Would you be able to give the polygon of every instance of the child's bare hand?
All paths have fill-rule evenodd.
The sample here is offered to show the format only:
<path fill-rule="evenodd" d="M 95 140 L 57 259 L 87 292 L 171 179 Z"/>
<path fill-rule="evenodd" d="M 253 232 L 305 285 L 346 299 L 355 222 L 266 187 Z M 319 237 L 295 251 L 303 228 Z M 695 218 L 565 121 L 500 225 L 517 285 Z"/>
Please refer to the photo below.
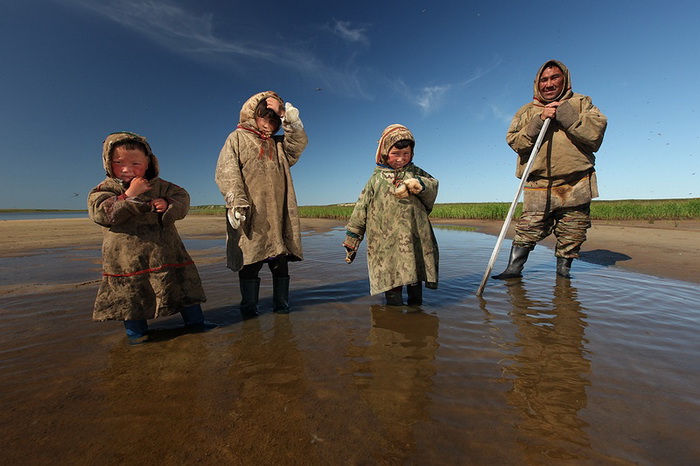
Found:
<path fill-rule="evenodd" d="M 151 189 L 151 185 L 149 181 L 142 177 L 134 177 L 130 182 L 129 188 L 124 193 L 129 197 L 135 197 L 148 191 Z"/>
<path fill-rule="evenodd" d="M 169 204 L 168 201 L 162 198 L 157 198 L 150 201 L 150 204 L 152 208 L 152 210 L 158 213 L 161 213 L 166 211 Z"/>
<path fill-rule="evenodd" d="M 282 118 L 285 114 L 285 109 L 283 104 L 277 99 L 273 97 L 266 98 L 267 108 L 273 111 Z"/>

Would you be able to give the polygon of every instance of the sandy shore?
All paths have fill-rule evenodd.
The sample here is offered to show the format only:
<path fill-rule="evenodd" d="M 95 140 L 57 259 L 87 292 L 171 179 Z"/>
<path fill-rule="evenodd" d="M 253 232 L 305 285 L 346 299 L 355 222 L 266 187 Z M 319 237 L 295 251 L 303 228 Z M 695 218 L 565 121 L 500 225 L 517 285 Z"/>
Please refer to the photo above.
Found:
<path fill-rule="evenodd" d="M 581 259 L 596 264 L 619 267 L 647 274 L 693 282 L 700 283 L 700 221 L 594 221 L 582 250 Z M 49 220 L 22 220 L 0 221 L 0 236 L 3 240 L 0 246 L 0 257 L 16 256 L 28 252 L 42 249 L 66 247 L 99 247 L 102 239 L 101 229 L 88 219 L 53 219 Z M 223 217 L 192 215 L 178 223 L 178 228 L 182 236 L 211 237 L 221 237 L 225 236 Z M 435 225 L 445 224 L 472 227 L 478 232 L 498 236 L 503 222 L 466 219 L 462 220 L 434 220 Z M 345 222 L 325 219 L 302 219 L 303 229 L 324 230 L 342 226 Z M 507 254 L 511 242 L 504 241 L 500 254 Z M 544 241 L 545 246 L 554 246 L 553 236 Z M 512 226 L 506 238 L 512 237 Z"/>

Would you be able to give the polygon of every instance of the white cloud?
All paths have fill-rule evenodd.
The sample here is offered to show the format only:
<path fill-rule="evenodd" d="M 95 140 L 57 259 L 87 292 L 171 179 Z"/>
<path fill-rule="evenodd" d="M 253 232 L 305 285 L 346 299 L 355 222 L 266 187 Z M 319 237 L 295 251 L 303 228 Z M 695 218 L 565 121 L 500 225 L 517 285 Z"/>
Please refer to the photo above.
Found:
<path fill-rule="evenodd" d="M 391 84 L 395 91 L 405 97 L 408 101 L 422 109 L 425 114 L 430 113 L 441 107 L 446 95 L 452 91 L 464 87 L 486 75 L 498 66 L 503 61 L 497 56 L 492 63 L 486 68 L 477 67 L 470 76 L 463 80 L 453 83 L 420 87 L 416 89 L 412 89 L 401 80 L 396 81 Z M 498 110 L 494 108 L 494 113 Z M 502 116 L 496 115 L 500 118 Z"/>
<path fill-rule="evenodd" d="M 305 49 L 276 44 L 265 44 L 254 41 L 242 41 L 227 40 L 216 35 L 214 31 L 214 16 L 210 14 L 197 15 L 168 0 L 115 0 L 103 2 L 95 2 L 87 0 L 73 0 L 73 4 L 92 11 L 132 30 L 139 32 L 172 52 L 186 55 L 192 59 L 208 61 L 212 66 L 227 66 L 235 70 L 244 69 L 245 60 L 261 60 L 281 69 L 291 70 L 313 81 L 314 85 L 345 94 L 368 97 L 361 86 L 356 70 L 350 69 L 337 70 L 323 62 Z M 337 32 L 347 40 L 363 42 L 367 40 L 362 29 L 351 29 L 348 23 L 337 23 Z"/>
<path fill-rule="evenodd" d="M 330 28 L 332 32 L 340 37 L 344 40 L 351 43 L 361 43 L 369 46 L 370 41 L 366 34 L 366 28 L 358 27 L 353 28 L 350 22 L 346 21 L 336 21 L 334 25 Z"/>

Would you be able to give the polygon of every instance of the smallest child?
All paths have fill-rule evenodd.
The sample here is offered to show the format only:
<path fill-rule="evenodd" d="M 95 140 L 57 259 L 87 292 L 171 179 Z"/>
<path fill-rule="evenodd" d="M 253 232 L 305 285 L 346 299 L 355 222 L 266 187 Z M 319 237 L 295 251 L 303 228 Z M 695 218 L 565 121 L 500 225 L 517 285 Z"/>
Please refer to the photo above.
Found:
<path fill-rule="evenodd" d="M 409 307 L 422 305 L 422 282 L 426 283 L 427 288 L 436 289 L 438 280 L 438 246 L 428 217 L 434 205 L 438 191 L 438 181 L 413 163 L 415 140 L 409 129 L 401 125 L 389 125 L 383 132 L 375 156 L 376 168 L 361 193 L 346 228 L 346 237 L 343 245 L 346 250 L 346 263 L 352 263 L 363 238 L 367 236 L 367 257 L 371 296 L 384 292 L 387 305 L 403 306 L 402 287 L 406 284 Z"/>
<path fill-rule="evenodd" d="M 197 269 L 180 238 L 174 222 L 185 217 L 190 207 L 190 197 L 185 189 L 159 178 L 159 164 L 145 137 L 129 132 L 111 133 L 103 143 L 102 159 L 107 178 L 90 192 L 88 198 L 89 217 L 103 228 L 102 262 L 103 266 L 102 280 L 96 298 L 93 314 L 94 321 L 123 320 L 130 344 L 137 344 L 149 341 L 147 320 L 180 312 L 189 331 L 204 331 L 216 326 L 205 321 L 200 305 L 206 298 Z"/>

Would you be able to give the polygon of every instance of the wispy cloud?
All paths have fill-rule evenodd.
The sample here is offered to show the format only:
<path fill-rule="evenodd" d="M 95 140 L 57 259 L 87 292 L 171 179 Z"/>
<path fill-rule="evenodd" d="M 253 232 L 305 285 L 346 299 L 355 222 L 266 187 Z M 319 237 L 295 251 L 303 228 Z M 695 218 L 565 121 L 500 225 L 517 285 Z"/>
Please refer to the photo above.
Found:
<path fill-rule="evenodd" d="M 213 66 L 228 66 L 234 70 L 244 69 L 248 60 L 265 61 L 277 68 L 290 70 L 306 77 L 316 85 L 341 93 L 366 97 L 356 70 L 345 68 L 340 70 L 328 65 L 302 47 L 295 48 L 289 45 L 269 44 L 251 40 L 228 40 L 216 35 L 214 31 L 214 16 L 210 14 L 196 14 L 168 0 L 117 0 L 98 2 L 87 0 L 72 0 L 72 4 L 87 9 L 124 27 L 140 33 L 174 53 L 183 54 L 193 59 L 207 61 Z M 362 28 L 353 28 L 347 22 L 337 22 L 333 31 L 348 41 L 364 43 L 367 39 Z"/>
<path fill-rule="evenodd" d="M 396 92 L 401 95 L 407 100 L 413 104 L 421 108 L 424 113 L 431 113 L 435 108 L 440 106 L 445 94 L 454 86 L 448 84 L 436 86 L 430 86 L 414 89 L 409 86 L 402 80 L 398 80 L 393 83 L 393 87 Z"/>
<path fill-rule="evenodd" d="M 367 27 L 353 27 L 352 23 L 348 21 L 342 21 L 336 20 L 334 24 L 329 27 L 331 31 L 345 41 L 351 43 L 360 43 L 365 45 L 369 45 L 370 41 L 366 33 Z"/>
<path fill-rule="evenodd" d="M 391 84 L 394 90 L 413 104 L 419 107 L 426 114 L 430 113 L 441 107 L 445 99 L 446 95 L 452 91 L 465 87 L 471 83 L 481 78 L 490 72 L 502 63 L 502 59 L 496 57 L 491 64 L 485 68 L 480 67 L 476 68 L 468 78 L 454 83 L 449 83 L 437 85 L 419 87 L 414 89 L 401 80 L 396 81 Z"/>
<path fill-rule="evenodd" d="M 509 124 L 513 117 L 512 113 L 508 113 L 502 110 L 498 105 L 492 104 L 491 107 L 491 111 L 494 117 L 500 121 Z"/>

